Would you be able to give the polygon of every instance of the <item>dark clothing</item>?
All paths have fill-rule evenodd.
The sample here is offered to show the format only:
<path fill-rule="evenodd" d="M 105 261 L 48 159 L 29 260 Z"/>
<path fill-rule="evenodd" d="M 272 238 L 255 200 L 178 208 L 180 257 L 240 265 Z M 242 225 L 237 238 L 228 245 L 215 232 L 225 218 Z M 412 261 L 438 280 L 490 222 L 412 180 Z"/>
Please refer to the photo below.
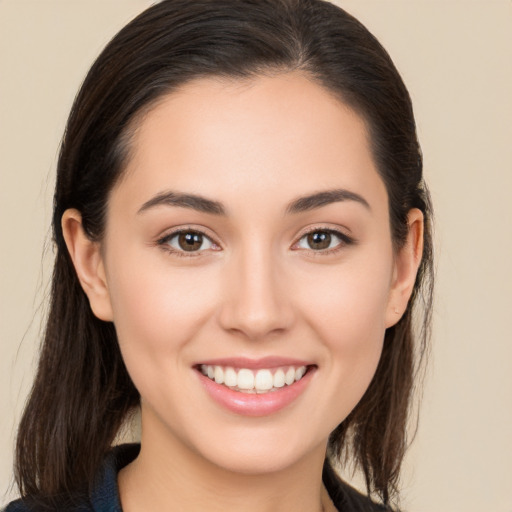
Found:
<path fill-rule="evenodd" d="M 55 512 L 122 512 L 117 485 L 117 476 L 120 470 L 136 458 L 140 450 L 140 444 L 125 444 L 114 448 L 107 456 L 102 467 L 98 473 L 93 489 L 89 496 L 71 503 L 69 501 L 51 509 L 43 508 L 34 503 L 32 505 L 27 501 L 18 500 L 11 503 L 5 508 L 3 512 L 37 512 L 51 510 Z M 375 504 L 367 498 L 339 480 L 330 465 L 326 463 L 324 467 L 323 478 L 326 487 L 335 505 L 340 512 L 385 512 L 385 508 Z"/>
<path fill-rule="evenodd" d="M 323 473 L 323 482 L 329 494 L 332 501 L 339 512 L 392 512 L 391 509 L 373 502 L 367 497 L 363 495 L 340 479 L 332 468 L 327 459 L 324 464 Z"/>

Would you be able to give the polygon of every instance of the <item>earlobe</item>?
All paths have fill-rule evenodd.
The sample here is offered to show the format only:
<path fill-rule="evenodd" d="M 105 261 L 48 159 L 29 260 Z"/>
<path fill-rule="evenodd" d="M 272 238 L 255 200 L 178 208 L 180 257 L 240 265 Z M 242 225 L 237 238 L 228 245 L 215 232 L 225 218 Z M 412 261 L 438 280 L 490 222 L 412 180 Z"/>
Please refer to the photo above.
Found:
<path fill-rule="evenodd" d="M 389 297 L 386 323 L 386 327 L 390 327 L 394 325 L 399 321 L 406 309 L 413 290 L 419 266 L 421 262 L 423 253 L 423 242 L 424 220 L 423 213 L 418 209 L 414 208 L 409 211 L 408 216 L 408 224 L 409 228 L 406 242 L 403 246 L 397 253 L 395 257 L 393 279 Z"/>
<path fill-rule="evenodd" d="M 113 316 L 109 292 L 107 284 L 103 259 L 99 243 L 91 240 L 84 231 L 82 223 L 82 217 L 79 211 L 75 209 L 67 209 L 63 215 L 61 221 L 64 239 L 81 285 L 88 298 L 92 310 L 96 317 L 105 321 L 113 321 Z"/>

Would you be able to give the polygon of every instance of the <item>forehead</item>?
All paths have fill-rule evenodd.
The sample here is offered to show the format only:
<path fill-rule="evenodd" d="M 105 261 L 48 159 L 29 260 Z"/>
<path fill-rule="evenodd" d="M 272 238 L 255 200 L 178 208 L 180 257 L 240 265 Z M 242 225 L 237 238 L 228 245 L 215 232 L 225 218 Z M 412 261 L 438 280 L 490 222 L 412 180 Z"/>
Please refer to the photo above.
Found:
<path fill-rule="evenodd" d="M 163 97 L 140 119 L 132 139 L 130 155 L 121 188 L 130 185 L 143 202 L 151 195 L 169 188 L 208 196 L 225 197 L 232 193 L 273 196 L 278 189 L 285 200 L 313 191 L 339 187 L 356 189 L 355 193 L 384 187 L 375 167 L 365 122 L 359 115 L 303 73 L 294 72 L 280 75 L 255 77 L 242 80 L 208 78 L 198 79 Z"/>

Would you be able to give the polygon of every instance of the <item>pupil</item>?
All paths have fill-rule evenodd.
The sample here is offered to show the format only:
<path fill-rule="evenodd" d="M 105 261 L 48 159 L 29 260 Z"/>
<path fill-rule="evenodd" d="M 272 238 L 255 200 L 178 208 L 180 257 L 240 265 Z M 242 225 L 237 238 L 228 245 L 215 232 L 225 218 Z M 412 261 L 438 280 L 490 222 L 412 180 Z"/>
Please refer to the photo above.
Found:
<path fill-rule="evenodd" d="M 183 234 L 180 234 L 178 240 L 180 248 L 186 251 L 194 251 L 200 249 L 202 242 L 202 235 L 198 233 L 187 233 Z"/>
<path fill-rule="evenodd" d="M 309 246 L 313 249 L 325 249 L 329 247 L 331 242 L 331 237 L 330 233 L 324 232 L 315 232 L 308 235 L 308 242 Z"/>

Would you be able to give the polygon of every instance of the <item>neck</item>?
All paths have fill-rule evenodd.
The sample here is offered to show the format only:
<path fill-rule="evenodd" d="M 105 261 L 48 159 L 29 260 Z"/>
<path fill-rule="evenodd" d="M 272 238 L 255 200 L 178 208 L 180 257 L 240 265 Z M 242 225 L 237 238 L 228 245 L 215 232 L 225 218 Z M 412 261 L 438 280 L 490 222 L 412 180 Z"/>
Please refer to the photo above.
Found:
<path fill-rule="evenodd" d="M 141 450 L 138 458 L 119 473 L 119 486 L 123 512 L 141 512 L 157 510 L 176 510 L 190 512 L 202 511 L 215 512 L 235 511 L 252 512 L 281 512 L 293 510 L 297 512 L 317 512 L 334 510 L 322 483 L 322 470 L 325 454 L 325 445 L 318 446 L 305 456 L 285 468 L 260 473 L 241 473 L 217 466 L 169 435 L 161 436 L 162 432 L 151 428 L 149 432 L 143 428 Z"/>

